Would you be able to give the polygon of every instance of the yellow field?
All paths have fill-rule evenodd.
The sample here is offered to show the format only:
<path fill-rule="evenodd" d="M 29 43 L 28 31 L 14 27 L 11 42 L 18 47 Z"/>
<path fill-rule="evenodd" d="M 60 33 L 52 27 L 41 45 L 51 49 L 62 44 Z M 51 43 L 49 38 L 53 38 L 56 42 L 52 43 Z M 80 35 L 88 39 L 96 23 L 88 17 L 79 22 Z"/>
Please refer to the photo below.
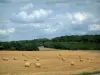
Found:
<path fill-rule="evenodd" d="M 90 72 L 95 71 L 100 71 L 100 53 L 92 52 L 94 53 L 87 51 L 89 52 L 81 51 L 36 51 L 38 52 L 34 51 L 0 51 L 0 75 L 68 75 L 82 72 L 86 71 Z M 26 67 L 24 66 L 25 62 L 29 62 L 31 63 L 30 67 Z M 41 67 L 40 68 L 35 66 L 35 63 L 40 63 L 41 65 Z M 8 62 L 7 60 L 3 60 L 3 58 L 8 58 Z M 12 59 L 15 58 L 14 57 L 18 59 L 16 60 Z M 38 61 L 35 59 L 39 58 L 39 60 Z M 73 65 L 70 64 L 73 63 Z M 65 59 L 62 59 L 63 58 Z"/>

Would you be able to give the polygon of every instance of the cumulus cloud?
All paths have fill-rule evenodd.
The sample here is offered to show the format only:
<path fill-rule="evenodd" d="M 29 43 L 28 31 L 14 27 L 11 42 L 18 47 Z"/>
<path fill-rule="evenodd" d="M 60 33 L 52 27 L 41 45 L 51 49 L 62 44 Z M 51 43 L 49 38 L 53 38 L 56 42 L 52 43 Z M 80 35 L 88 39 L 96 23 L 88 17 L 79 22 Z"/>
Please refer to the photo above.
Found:
<path fill-rule="evenodd" d="M 45 25 L 47 26 L 43 29 L 45 33 L 49 34 L 53 34 L 59 30 L 59 26 L 61 25 L 51 24 L 53 25 Z M 55 27 L 54 28 L 54 26 L 55 26 Z"/>
<path fill-rule="evenodd" d="M 28 4 L 20 8 L 20 10 L 26 10 L 31 9 L 35 6 L 31 3 Z"/>
<path fill-rule="evenodd" d="M 89 25 L 88 28 L 89 31 L 100 31 L 100 24 L 92 24 L 94 25 Z"/>
<path fill-rule="evenodd" d="M 81 21 L 86 20 L 87 16 L 87 14 L 82 13 L 78 12 L 80 13 L 76 13 L 74 16 L 75 19 L 79 21 Z"/>
<path fill-rule="evenodd" d="M 1 3 L 0 8 L 2 10 L 0 13 L 2 14 L 0 18 L 0 21 L 4 21 L 5 23 L 5 27 L 4 24 L 0 24 L 3 26 L 0 26 L 0 35 L 10 35 L 10 39 L 16 40 L 25 39 L 32 39 L 35 37 L 36 38 L 48 37 L 53 37 L 65 35 L 81 35 L 88 34 L 92 33 L 95 34 L 99 32 L 100 34 L 100 26 L 99 28 L 100 22 L 100 9 L 99 11 L 100 5 L 100 1 L 98 0 L 62 0 L 4 0 L 5 2 L 8 1 L 12 3 L 7 4 L 2 4 Z M 6 20 L 11 20 L 7 23 L 6 24 Z M 11 28 L 16 28 L 16 32 L 14 29 Z M 3 0 L 1 0 L 2 2 L 3 3 Z M 27 37 L 26 35 L 27 33 Z M 32 37 L 33 35 L 34 37 Z M 13 33 L 15 34 L 12 34 Z M 24 37 L 21 37 L 22 36 Z"/>
<path fill-rule="evenodd" d="M 64 21 L 65 20 L 73 24 L 82 24 L 83 22 L 88 20 L 89 19 L 93 19 L 95 17 L 91 14 L 86 12 L 73 12 L 75 13 L 65 12 L 67 13 L 58 14 L 55 16 L 49 19 L 54 20 L 59 20 L 60 18 L 60 21 Z"/>
<path fill-rule="evenodd" d="M 58 31 L 59 29 L 60 27 L 61 29 L 60 25 L 58 25 L 54 23 L 38 23 L 34 24 L 31 24 L 29 25 L 37 29 L 37 32 L 39 30 L 43 31 L 43 34 L 52 34 Z"/>
<path fill-rule="evenodd" d="M 34 10 L 29 14 L 25 11 L 20 11 L 20 12 L 16 14 L 16 13 L 12 15 L 11 20 L 14 22 L 27 23 L 33 23 L 31 22 L 35 23 L 38 22 L 42 22 L 46 19 L 51 15 L 53 11 L 52 10 L 42 9 L 37 9 L 39 10 Z"/>
<path fill-rule="evenodd" d="M 93 17 L 90 13 L 82 12 L 76 12 L 78 13 L 69 14 L 67 15 L 68 19 L 72 20 L 73 25 L 74 24 L 78 23 L 82 23 L 87 20 L 91 18 L 93 18 Z"/>
<path fill-rule="evenodd" d="M 15 28 L 11 28 L 7 29 L 0 29 L 0 37 L 7 36 L 8 36 L 13 33 L 15 32 Z"/>
<path fill-rule="evenodd" d="M 55 30 L 57 28 L 58 31 L 56 31 L 60 33 L 59 34 L 61 33 L 65 33 L 66 36 L 66 34 L 71 35 L 82 35 L 87 34 L 88 28 L 88 24 L 93 22 L 91 21 L 95 19 L 95 18 L 91 13 L 83 12 L 75 12 L 71 13 L 69 12 L 65 12 L 67 13 L 58 14 L 51 18 L 49 19 L 53 22 L 56 22 L 60 24 L 56 24 L 61 27 L 56 27 Z"/>

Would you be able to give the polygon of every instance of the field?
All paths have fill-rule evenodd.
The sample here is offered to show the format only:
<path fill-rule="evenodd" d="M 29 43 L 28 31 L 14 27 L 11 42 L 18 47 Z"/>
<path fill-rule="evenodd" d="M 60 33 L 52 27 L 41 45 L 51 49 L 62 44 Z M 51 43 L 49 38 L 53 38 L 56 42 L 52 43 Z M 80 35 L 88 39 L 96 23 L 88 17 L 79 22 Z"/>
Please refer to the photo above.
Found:
<path fill-rule="evenodd" d="M 82 72 L 87 72 L 100 71 L 100 52 L 95 53 L 97 52 L 81 51 L 73 51 L 63 50 L 59 51 L 60 50 L 56 51 L 0 51 L 0 75 L 65 75 L 76 74 Z M 31 63 L 30 67 L 26 67 L 24 66 L 25 62 L 29 62 Z M 37 67 L 36 68 L 35 63 L 40 63 L 41 65 L 41 67 Z M 7 58 L 9 60 L 3 60 L 3 58 Z M 16 58 L 15 60 L 13 59 Z"/>

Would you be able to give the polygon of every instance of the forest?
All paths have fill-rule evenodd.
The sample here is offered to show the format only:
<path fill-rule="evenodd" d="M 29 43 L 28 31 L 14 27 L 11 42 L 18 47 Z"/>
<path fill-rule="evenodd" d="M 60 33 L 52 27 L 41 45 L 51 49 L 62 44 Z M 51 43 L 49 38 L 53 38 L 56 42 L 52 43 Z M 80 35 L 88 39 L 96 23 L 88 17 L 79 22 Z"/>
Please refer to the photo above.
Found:
<path fill-rule="evenodd" d="M 14 51 L 12 50 L 27 51 L 39 51 L 39 47 L 42 47 L 40 46 L 47 48 L 53 48 L 61 50 L 65 49 L 66 50 L 100 50 L 100 35 L 72 35 L 70 36 L 64 36 L 56 37 L 51 39 L 45 38 L 36 39 L 32 40 L 26 40 L 12 41 L 4 42 L 0 42 L 0 50 L 10 50 Z"/>

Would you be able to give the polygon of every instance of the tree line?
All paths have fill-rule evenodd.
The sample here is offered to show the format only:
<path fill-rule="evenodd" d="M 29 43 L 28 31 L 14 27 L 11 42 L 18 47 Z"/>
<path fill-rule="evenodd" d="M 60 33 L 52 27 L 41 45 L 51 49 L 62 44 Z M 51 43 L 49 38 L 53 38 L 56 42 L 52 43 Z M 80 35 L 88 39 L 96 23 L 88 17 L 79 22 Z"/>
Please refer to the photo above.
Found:
<path fill-rule="evenodd" d="M 50 39 L 50 40 L 46 38 L 42 39 L 35 39 L 34 42 L 35 40 L 38 46 L 43 46 L 49 48 L 54 48 L 62 50 L 62 49 L 75 50 L 81 49 L 84 50 L 100 50 L 100 35 L 73 35 L 69 36 L 63 36 L 57 37 Z"/>
<path fill-rule="evenodd" d="M 22 41 L 18 41 L 4 42 L 0 42 L 0 50 L 13 50 L 26 51 L 33 51 L 31 50 L 35 51 L 38 51 L 39 50 L 37 45 L 36 44 L 33 40 L 29 41 L 28 40 L 24 40 Z"/>
<path fill-rule="evenodd" d="M 37 47 L 43 46 L 47 48 L 53 48 L 62 50 L 63 49 L 72 50 L 76 50 L 80 49 L 85 50 L 100 50 L 100 35 L 79 35 L 81 36 L 77 35 L 72 35 L 70 36 L 63 36 L 57 37 L 50 39 L 44 38 L 40 39 L 28 40 L 18 41 L 4 42 L 0 42 L 0 50 L 19 50 L 30 51 L 34 51 L 32 50 L 37 51 L 39 51 L 39 48 Z"/>

